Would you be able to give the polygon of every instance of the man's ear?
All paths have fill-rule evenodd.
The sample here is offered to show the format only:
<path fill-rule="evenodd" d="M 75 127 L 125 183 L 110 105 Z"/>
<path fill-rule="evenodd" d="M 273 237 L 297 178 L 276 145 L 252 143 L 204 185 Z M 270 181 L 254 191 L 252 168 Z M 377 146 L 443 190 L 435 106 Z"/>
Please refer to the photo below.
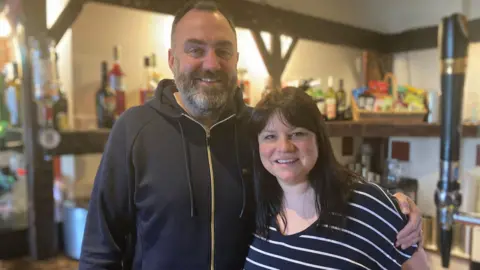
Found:
<path fill-rule="evenodd" d="M 174 55 L 172 50 L 171 47 L 168 51 L 168 61 L 169 67 L 173 74 L 174 68 Z"/>

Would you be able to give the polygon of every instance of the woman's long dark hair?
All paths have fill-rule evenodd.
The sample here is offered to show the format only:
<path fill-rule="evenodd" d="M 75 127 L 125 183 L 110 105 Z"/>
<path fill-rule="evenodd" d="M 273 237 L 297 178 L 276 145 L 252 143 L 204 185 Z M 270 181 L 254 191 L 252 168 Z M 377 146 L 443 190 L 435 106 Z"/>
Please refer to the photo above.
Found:
<path fill-rule="evenodd" d="M 274 90 L 266 94 L 254 108 L 251 119 L 251 124 L 254 158 L 254 178 L 256 189 L 256 199 L 257 209 L 256 213 L 257 233 L 263 236 L 267 236 L 273 218 L 279 214 L 286 228 L 286 220 L 283 209 L 283 191 L 278 183 L 276 178 L 263 167 L 259 154 L 258 136 L 265 127 L 271 117 L 277 114 L 290 126 L 304 128 L 316 134 L 318 150 L 318 159 L 310 173 L 308 179 L 316 195 L 315 208 L 320 215 L 319 221 L 328 225 L 342 226 L 346 209 L 353 184 L 359 177 L 338 163 L 335 157 L 326 129 L 325 123 L 318 108 L 312 98 L 299 88 L 288 87 L 281 90 Z"/>

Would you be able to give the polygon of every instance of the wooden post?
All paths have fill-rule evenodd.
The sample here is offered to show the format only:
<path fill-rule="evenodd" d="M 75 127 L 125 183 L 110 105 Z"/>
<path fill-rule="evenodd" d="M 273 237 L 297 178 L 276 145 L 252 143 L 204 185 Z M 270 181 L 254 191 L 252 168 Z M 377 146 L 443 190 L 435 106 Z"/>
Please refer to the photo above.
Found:
<path fill-rule="evenodd" d="M 34 101 L 30 51 L 30 45 L 28 41 L 29 37 L 39 38 L 47 34 L 46 19 L 46 0 L 8 0 L 7 4 L 11 4 L 16 12 L 9 19 L 15 24 L 20 23 L 23 27 L 23 32 L 16 33 L 19 40 L 22 76 L 22 89 L 21 94 L 24 113 L 23 125 L 24 135 L 24 153 L 26 162 L 28 190 L 28 233 L 29 249 L 31 257 L 36 260 L 46 259 L 55 256 L 58 250 L 58 230 L 55 223 L 53 189 L 53 167 L 52 160 L 44 156 L 43 150 L 40 146 L 38 140 L 38 132 L 39 128 L 37 118 L 37 107 Z"/>
<path fill-rule="evenodd" d="M 298 41 L 297 37 L 292 37 L 292 42 L 289 47 L 284 57 L 282 57 L 281 52 L 281 35 L 277 32 L 271 32 L 271 51 L 268 50 L 266 46 L 264 41 L 261 36 L 260 31 L 254 30 L 250 30 L 253 36 L 263 60 L 269 74 L 271 78 L 271 84 L 274 89 L 281 89 L 281 77 L 288 61 L 291 56 L 292 52 L 296 45 Z"/>
<path fill-rule="evenodd" d="M 48 32 L 48 36 L 54 40 L 57 45 L 61 39 L 68 29 L 70 28 L 81 12 L 81 11 L 86 0 L 69 0 L 69 1 L 55 22 L 51 27 Z"/>

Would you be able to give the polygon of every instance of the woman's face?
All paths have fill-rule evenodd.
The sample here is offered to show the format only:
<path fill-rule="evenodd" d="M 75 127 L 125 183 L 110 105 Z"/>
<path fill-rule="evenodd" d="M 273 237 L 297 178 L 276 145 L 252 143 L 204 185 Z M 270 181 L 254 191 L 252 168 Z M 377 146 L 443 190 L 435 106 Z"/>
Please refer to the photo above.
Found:
<path fill-rule="evenodd" d="M 269 120 L 266 126 L 258 136 L 260 158 L 264 168 L 268 171 L 284 184 L 290 185 L 306 181 L 309 173 L 316 163 L 318 156 L 318 148 L 315 134 L 307 129 L 294 127 L 285 125 L 283 120 L 278 114 L 274 114 Z"/>

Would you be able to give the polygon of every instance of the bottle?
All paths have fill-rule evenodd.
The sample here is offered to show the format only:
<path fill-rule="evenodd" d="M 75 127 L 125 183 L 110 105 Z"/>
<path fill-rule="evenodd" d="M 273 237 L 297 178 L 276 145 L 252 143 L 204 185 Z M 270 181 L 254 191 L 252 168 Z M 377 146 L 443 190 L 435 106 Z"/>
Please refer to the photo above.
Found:
<path fill-rule="evenodd" d="M 307 89 L 307 93 L 313 98 L 316 103 L 319 110 L 324 120 L 325 118 L 326 109 L 324 93 L 322 89 L 321 83 L 321 79 L 316 79 L 318 80 L 311 80 L 309 84 L 309 88 Z"/>
<path fill-rule="evenodd" d="M 115 120 L 116 102 L 117 100 L 115 94 L 109 89 L 108 84 L 108 70 L 107 62 L 103 61 L 101 64 L 101 84 L 99 89 L 96 94 L 96 104 L 97 124 L 98 128 L 112 128 Z"/>
<path fill-rule="evenodd" d="M 65 130 L 69 128 L 68 119 L 68 102 L 65 94 L 61 87 L 61 83 L 58 71 L 58 55 L 59 54 L 55 53 L 55 63 L 51 66 L 55 69 L 53 73 L 55 77 L 56 83 L 55 83 L 58 87 L 58 95 L 53 106 L 53 114 L 54 128 L 58 130 Z"/>
<path fill-rule="evenodd" d="M 243 100 L 245 104 L 250 104 L 251 99 L 250 98 L 250 83 L 247 78 L 247 73 L 249 72 L 245 69 L 239 69 L 238 72 L 238 82 L 237 82 L 239 86 L 242 91 L 243 95 Z"/>
<path fill-rule="evenodd" d="M 158 72 L 156 64 L 156 54 L 154 53 L 152 53 L 150 60 L 151 68 L 152 72 L 151 79 L 151 86 L 154 91 L 157 88 L 158 84 L 162 78 L 160 73 Z"/>
<path fill-rule="evenodd" d="M 326 120 L 329 121 L 335 120 L 336 116 L 336 96 L 335 91 L 333 88 L 333 78 L 331 75 L 328 79 L 328 89 L 325 95 L 326 111 Z"/>
<path fill-rule="evenodd" d="M 61 141 L 61 134 L 54 128 L 53 111 L 53 105 L 58 97 L 58 87 L 55 82 L 55 75 L 52 73 L 56 70 L 52 67 L 55 57 L 55 42 L 51 39 L 42 34 L 37 37 L 30 37 L 31 59 L 31 67 L 33 84 L 34 100 L 37 106 L 37 119 L 39 126 L 38 137 L 38 141 L 41 147 L 47 150 L 53 149 L 59 145 Z"/>
<path fill-rule="evenodd" d="M 145 84 L 141 86 L 140 93 L 140 104 L 143 104 L 149 99 L 153 96 L 152 79 L 153 75 L 152 70 L 150 66 L 150 58 L 148 57 L 144 57 L 144 72 Z"/>
<path fill-rule="evenodd" d="M 109 73 L 110 83 L 110 87 L 115 93 L 116 100 L 116 104 L 115 117 L 117 118 L 124 112 L 126 107 L 125 98 L 125 92 L 123 83 L 123 79 L 125 75 L 121 67 L 120 62 L 120 50 L 119 46 L 114 46 L 113 55 L 114 62 L 111 69 Z"/>
<path fill-rule="evenodd" d="M 345 120 L 345 115 L 347 99 L 345 90 L 344 89 L 343 79 L 340 79 L 339 82 L 339 88 L 336 92 L 337 114 L 337 120 Z"/>
<path fill-rule="evenodd" d="M 18 73 L 18 64 L 15 62 L 13 62 L 6 67 L 6 76 L 7 83 L 5 93 L 6 102 L 10 117 L 9 120 L 11 126 L 16 127 L 21 127 L 22 123 L 21 122 L 22 118 L 21 109 L 21 96 L 20 81 Z"/>
<path fill-rule="evenodd" d="M 6 86 L 5 77 L 3 73 L 0 73 L 0 151 L 4 151 L 6 146 L 6 136 L 9 125 L 9 117 L 10 119 L 9 113 L 6 102 L 5 97 Z"/>

